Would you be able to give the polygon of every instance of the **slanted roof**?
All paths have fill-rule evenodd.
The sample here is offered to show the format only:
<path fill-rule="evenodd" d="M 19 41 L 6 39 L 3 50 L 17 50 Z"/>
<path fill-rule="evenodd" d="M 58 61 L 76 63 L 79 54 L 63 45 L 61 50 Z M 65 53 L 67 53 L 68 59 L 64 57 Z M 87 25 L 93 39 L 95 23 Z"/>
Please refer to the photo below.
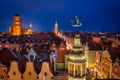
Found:
<path fill-rule="evenodd" d="M 9 66 L 11 61 L 17 60 L 12 53 L 8 50 L 3 50 L 1 54 L 0 52 L 0 62 L 5 65 Z"/>

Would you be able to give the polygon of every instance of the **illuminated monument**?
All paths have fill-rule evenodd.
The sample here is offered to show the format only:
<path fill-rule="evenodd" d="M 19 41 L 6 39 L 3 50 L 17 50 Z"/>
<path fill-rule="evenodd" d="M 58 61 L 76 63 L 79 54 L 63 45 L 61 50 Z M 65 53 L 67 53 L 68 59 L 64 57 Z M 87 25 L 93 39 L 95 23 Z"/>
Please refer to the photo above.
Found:
<path fill-rule="evenodd" d="M 10 35 L 17 36 L 19 36 L 23 34 L 32 34 L 32 24 L 30 22 L 30 28 L 22 28 L 22 23 L 21 16 L 17 14 L 14 16 L 13 26 L 10 26 L 9 29 Z"/>
<path fill-rule="evenodd" d="M 58 24 L 56 20 L 54 28 L 54 34 L 57 35 L 58 35 Z"/>
<path fill-rule="evenodd" d="M 75 51 L 73 53 L 69 54 L 68 63 L 68 80 L 86 80 L 86 73 L 87 63 L 87 59 L 85 55 L 83 46 L 82 46 L 79 33 L 76 33 L 74 39 L 73 51 Z M 80 24 L 78 17 L 76 15 L 77 24 L 74 25 L 72 24 L 73 27 L 77 27 L 76 28 L 81 26 L 81 22 Z"/>

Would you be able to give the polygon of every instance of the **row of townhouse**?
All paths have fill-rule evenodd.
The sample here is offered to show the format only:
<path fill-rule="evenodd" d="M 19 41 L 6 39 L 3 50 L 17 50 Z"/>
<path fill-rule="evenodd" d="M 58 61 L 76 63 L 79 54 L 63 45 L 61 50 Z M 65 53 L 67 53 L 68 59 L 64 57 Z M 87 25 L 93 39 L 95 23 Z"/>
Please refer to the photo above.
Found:
<path fill-rule="evenodd" d="M 102 52 L 96 52 L 95 58 L 94 61 L 94 66 L 95 64 L 94 70 L 96 77 L 102 79 L 106 79 L 104 78 L 108 79 L 106 78 L 115 79 L 120 79 L 120 55 L 119 51 L 116 51 L 115 53 L 108 50 L 106 50 Z"/>
<path fill-rule="evenodd" d="M 50 69 L 49 64 L 49 63 L 45 61 L 43 63 L 42 61 L 42 66 L 40 66 L 41 68 L 40 73 L 37 74 L 35 70 L 33 62 L 26 62 L 26 67 L 24 73 L 21 73 L 18 65 L 18 62 L 14 61 L 12 61 L 10 66 L 9 71 L 7 67 L 1 64 L 0 65 L 0 80 L 51 80 L 53 76 L 53 75 Z"/>

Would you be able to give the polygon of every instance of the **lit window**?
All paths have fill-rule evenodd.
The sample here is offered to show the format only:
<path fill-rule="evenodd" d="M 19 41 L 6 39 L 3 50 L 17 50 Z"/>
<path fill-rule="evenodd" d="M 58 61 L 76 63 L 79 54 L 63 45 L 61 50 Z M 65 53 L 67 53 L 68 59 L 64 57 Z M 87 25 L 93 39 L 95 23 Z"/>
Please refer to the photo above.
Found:
<path fill-rule="evenodd" d="M 95 64 L 96 66 L 96 63 Z"/>
<path fill-rule="evenodd" d="M 97 58 L 97 62 L 98 64 L 98 60 Z"/>
<path fill-rule="evenodd" d="M 90 70 L 93 71 L 93 69 Z"/>

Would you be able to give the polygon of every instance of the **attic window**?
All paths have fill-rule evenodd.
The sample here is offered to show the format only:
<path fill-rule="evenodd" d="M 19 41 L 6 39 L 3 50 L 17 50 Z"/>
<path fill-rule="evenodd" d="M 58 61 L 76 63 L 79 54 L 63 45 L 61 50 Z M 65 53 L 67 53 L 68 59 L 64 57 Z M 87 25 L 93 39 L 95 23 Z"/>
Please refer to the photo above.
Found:
<path fill-rule="evenodd" d="M 97 62 L 98 64 L 98 60 L 97 58 Z"/>
<path fill-rule="evenodd" d="M 39 79 L 39 76 L 37 76 L 37 79 Z"/>
<path fill-rule="evenodd" d="M 16 72 L 14 70 L 13 75 L 16 75 Z"/>
<path fill-rule="evenodd" d="M 23 76 L 20 77 L 23 79 Z"/>
<path fill-rule="evenodd" d="M 31 75 L 31 72 L 29 72 L 29 75 Z"/>
<path fill-rule="evenodd" d="M 44 75 L 47 76 L 47 72 L 45 72 Z"/>
<path fill-rule="evenodd" d="M 9 74 L 7 77 L 8 78 L 10 78 Z"/>

